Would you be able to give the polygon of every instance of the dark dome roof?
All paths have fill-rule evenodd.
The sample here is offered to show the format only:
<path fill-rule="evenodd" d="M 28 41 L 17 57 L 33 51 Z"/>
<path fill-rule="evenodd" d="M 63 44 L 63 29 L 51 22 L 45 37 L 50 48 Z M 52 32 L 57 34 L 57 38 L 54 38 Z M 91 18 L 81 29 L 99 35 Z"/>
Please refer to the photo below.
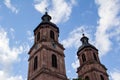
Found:
<path fill-rule="evenodd" d="M 76 53 L 78 53 L 85 48 L 90 47 L 96 50 L 97 50 L 95 46 L 94 48 L 94 46 L 90 44 L 88 40 L 89 40 L 86 36 L 85 37 L 83 33 L 83 37 L 79 40 L 81 40 L 82 44 L 78 49 L 78 52 Z"/>
<path fill-rule="evenodd" d="M 34 29 L 34 33 L 41 25 L 48 24 L 57 29 L 58 33 L 59 32 L 59 28 L 55 25 L 57 24 L 55 24 L 51 22 L 50 23 L 51 17 L 52 16 L 48 15 L 47 11 L 42 17 L 41 16 L 42 22 Z"/>

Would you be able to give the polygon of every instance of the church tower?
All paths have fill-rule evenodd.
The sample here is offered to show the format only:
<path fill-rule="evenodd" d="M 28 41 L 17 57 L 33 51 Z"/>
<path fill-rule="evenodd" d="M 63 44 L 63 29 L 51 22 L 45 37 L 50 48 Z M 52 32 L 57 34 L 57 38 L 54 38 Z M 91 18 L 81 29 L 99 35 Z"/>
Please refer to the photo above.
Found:
<path fill-rule="evenodd" d="M 108 77 L 108 75 L 106 71 L 107 70 L 105 66 L 102 64 L 101 64 L 98 54 L 98 50 L 95 48 L 97 47 L 95 47 L 89 43 L 88 39 L 89 40 L 83 33 L 83 37 L 81 39 L 82 44 L 79 48 L 77 52 L 77 55 L 80 63 L 80 67 L 77 69 L 78 77 L 83 79 L 86 80 L 109 80 Z"/>
<path fill-rule="evenodd" d="M 66 72 L 65 68 L 65 64 L 64 57 L 65 57 L 64 53 L 64 49 L 63 45 L 60 44 L 58 40 L 59 34 L 59 29 L 55 24 L 50 21 L 51 20 L 51 16 L 49 16 L 47 12 L 42 16 L 42 22 L 35 28 L 34 33 L 34 44 L 30 50 L 28 54 L 29 54 L 29 64 L 28 68 L 29 66 L 28 73 L 28 80 L 67 80 Z"/>

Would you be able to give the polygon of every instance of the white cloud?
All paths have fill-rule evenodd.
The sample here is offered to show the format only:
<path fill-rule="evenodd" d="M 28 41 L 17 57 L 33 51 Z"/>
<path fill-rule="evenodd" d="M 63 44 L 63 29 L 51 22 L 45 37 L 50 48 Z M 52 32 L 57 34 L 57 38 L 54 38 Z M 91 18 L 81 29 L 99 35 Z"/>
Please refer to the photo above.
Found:
<path fill-rule="evenodd" d="M 78 48 L 81 44 L 81 41 L 80 40 L 82 36 L 82 30 L 85 30 L 84 34 L 85 34 L 89 39 L 90 35 L 86 33 L 89 32 L 89 31 L 86 26 L 81 26 L 77 28 L 76 28 L 72 31 L 70 32 L 68 37 L 60 42 L 64 45 L 65 48 L 69 48 L 74 47 L 78 49 Z"/>
<path fill-rule="evenodd" d="M 3 80 L 23 80 L 22 76 L 10 76 L 5 72 L 1 70 L 0 71 L 0 79 Z"/>
<path fill-rule="evenodd" d="M 80 66 L 79 61 L 78 59 L 76 60 L 71 64 L 73 68 L 73 69 L 78 70 L 76 69 Z"/>
<path fill-rule="evenodd" d="M 7 34 L 8 34 L 1 26 L 0 29 L 0 65 L 2 66 L 0 72 L 0 76 L 1 80 L 23 80 L 22 76 L 18 75 L 14 75 L 13 77 L 12 73 L 11 68 L 13 64 L 14 62 L 15 64 L 15 62 L 20 60 L 19 56 L 21 55 L 19 54 L 25 53 L 23 52 L 28 51 L 29 45 L 23 44 L 17 47 L 15 46 L 11 47 L 10 44 L 10 39 L 9 39 Z M 14 29 L 10 29 L 13 31 L 14 31 Z"/>
<path fill-rule="evenodd" d="M 9 39 L 7 35 L 7 32 L 4 32 L 6 31 L 2 28 L 0 28 L 0 60 L 1 62 L 0 63 L 4 65 L 8 65 L 12 63 L 13 63 L 13 62 L 18 60 L 18 55 L 22 53 L 23 51 L 23 47 L 22 46 L 16 47 L 11 48 L 9 44 Z"/>
<path fill-rule="evenodd" d="M 73 47 L 78 48 L 80 44 L 80 40 L 82 31 L 80 31 L 84 28 L 82 27 L 78 27 L 80 28 L 77 28 L 70 32 L 68 37 L 60 42 L 64 45 L 65 48 L 69 48 L 75 46 Z"/>
<path fill-rule="evenodd" d="M 120 80 L 120 71 L 118 70 L 115 71 L 110 73 L 110 76 L 112 80 Z"/>
<path fill-rule="evenodd" d="M 27 33 L 28 39 L 31 43 L 32 42 L 34 41 L 34 37 L 31 31 L 28 30 Z"/>
<path fill-rule="evenodd" d="M 69 18 L 72 11 L 72 8 L 74 4 L 75 6 L 76 2 L 75 0 L 71 0 L 70 2 L 66 2 L 65 0 L 41 0 L 43 1 L 33 0 L 35 1 L 35 5 L 34 5 L 36 10 L 43 14 L 45 13 L 43 12 L 47 11 L 44 9 L 48 8 L 50 10 L 48 11 L 50 15 L 51 15 L 53 19 L 51 20 L 55 23 L 58 23 L 67 21 Z"/>
<path fill-rule="evenodd" d="M 18 13 L 18 9 L 14 6 L 11 4 L 11 0 L 4 0 L 4 4 L 5 4 L 7 8 L 9 8 L 12 12 L 17 13 Z"/>
<path fill-rule="evenodd" d="M 12 28 L 10 28 L 10 31 L 12 32 L 16 31 Z"/>
<path fill-rule="evenodd" d="M 67 73 L 71 73 L 71 70 L 67 70 Z"/>
<path fill-rule="evenodd" d="M 97 48 L 100 50 L 100 56 L 104 55 L 111 50 L 112 46 L 112 43 L 110 39 L 113 39 L 116 35 L 116 37 L 120 37 L 119 35 L 120 35 L 119 31 L 118 30 L 120 27 L 120 16 L 117 15 L 120 14 L 120 1 L 118 0 L 95 0 L 97 5 L 98 5 L 98 14 L 100 18 L 98 22 L 98 26 L 96 32 L 96 40 L 95 40 Z M 115 32 L 118 31 L 118 33 Z M 112 34 L 115 33 L 114 35 Z"/>
<path fill-rule="evenodd" d="M 35 9 L 39 11 L 40 13 L 44 14 L 45 10 L 48 6 L 49 4 L 48 5 L 48 0 L 41 0 L 43 1 L 38 0 L 34 0 L 35 2 L 35 6 L 34 4 Z"/>
<path fill-rule="evenodd" d="M 12 39 L 15 39 L 14 32 L 16 31 L 12 28 L 10 28 L 10 33 L 12 37 Z"/>
<path fill-rule="evenodd" d="M 75 29 L 69 33 L 69 36 L 67 38 L 61 41 L 61 43 L 63 44 L 65 48 L 70 48 L 73 47 L 75 48 L 78 49 L 79 46 L 81 45 L 81 41 L 80 40 L 82 36 L 82 29 L 85 30 L 86 32 L 84 32 L 85 34 L 88 38 L 90 35 L 88 35 L 86 32 L 88 32 L 88 30 L 86 29 L 86 26 L 82 26 Z M 80 64 L 79 64 L 79 60 L 77 59 L 77 54 L 74 61 L 71 65 L 73 69 L 77 70 L 77 68 L 79 67 Z M 86 30 L 87 30 L 87 31 Z"/>

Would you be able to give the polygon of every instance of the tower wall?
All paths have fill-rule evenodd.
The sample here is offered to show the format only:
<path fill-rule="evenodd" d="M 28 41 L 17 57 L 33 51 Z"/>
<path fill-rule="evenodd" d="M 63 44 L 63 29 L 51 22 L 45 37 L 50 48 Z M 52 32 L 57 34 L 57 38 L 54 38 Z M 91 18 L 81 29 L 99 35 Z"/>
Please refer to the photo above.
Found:
<path fill-rule="evenodd" d="M 98 50 L 92 45 L 88 42 L 88 38 L 87 37 L 83 35 L 82 39 L 81 37 L 82 44 L 79 48 L 77 54 L 80 64 L 80 65 L 77 70 L 78 76 L 80 78 L 87 80 L 109 80 L 108 77 L 108 75 L 106 71 L 108 69 L 102 64 L 101 64 L 98 54 Z"/>
<path fill-rule="evenodd" d="M 67 80 L 65 65 L 64 57 L 65 57 L 64 53 L 64 49 L 63 45 L 60 44 L 58 40 L 59 34 L 59 29 L 54 23 L 50 22 L 51 17 L 46 13 L 42 18 L 42 22 L 36 27 L 38 28 L 35 28 L 34 33 L 34 44 L 30 50 L 28 54 L 29 54 L 29 65 L 28 76 L 28 80 Z"/>

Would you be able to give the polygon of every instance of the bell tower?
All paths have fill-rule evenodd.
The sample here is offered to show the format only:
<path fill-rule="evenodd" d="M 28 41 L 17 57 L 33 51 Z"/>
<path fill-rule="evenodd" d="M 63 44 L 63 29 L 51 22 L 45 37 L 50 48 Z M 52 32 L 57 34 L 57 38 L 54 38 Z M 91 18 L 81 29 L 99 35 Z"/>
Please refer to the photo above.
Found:
<path fill-rule="evenodd" d="M 107 70 L 105 66 L 102 64 L 101 63 L 99 59 L 98 52 L 99 51 L 95 48 L 97 47 L 95 47 L 89 43 L 88 39 L 89 40 L 83 33 L 83 37 L 81 39 L 82 44 L 79 48 L 77 52 L 77 55 L 80 63 L 80 67 L 78 67 L 77 72 L 78 73 L 78 77 L 83 79 L 86 80 L 109 80 L 108 77 L 108 75 L 106 71 Z"/>
<path fill-rule="evenodd" d="M 28 54 L 29 54 L 29 60 L 28 58 L 29 63 L 28 76 L 28 80 L 67 80 L 65 65 L 64 57 L 65 57 L 64 53 L 64 49 L 63 45 L 60 44 L 58 40 L 59 34 L 59 29 L 55 24 L 50 21 L 51 20 L 51 16 L 49 16 L 47 12 L 41 17 L 42 21 L 34 30 L 34 44 L 30 50 Z"/>

